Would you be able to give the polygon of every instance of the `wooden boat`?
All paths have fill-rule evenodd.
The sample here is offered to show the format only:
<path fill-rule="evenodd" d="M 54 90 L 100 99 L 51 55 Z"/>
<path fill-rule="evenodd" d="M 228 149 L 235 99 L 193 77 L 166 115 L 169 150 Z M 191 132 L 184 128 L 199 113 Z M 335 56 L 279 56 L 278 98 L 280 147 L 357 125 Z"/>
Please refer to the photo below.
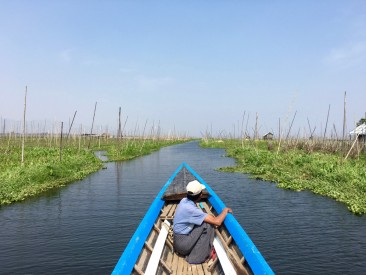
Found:
<path fill-rule="evenodd" d="M 190 167 L 186 163 L 182 163 L 163 187 L 153 202 L 128 244 L 111 274 L 274 274 L 271 269 L 254 244 L 232 214 L 228 214 L 223 225 L 215 230 L 214 246 L 218 257 L 202 264 L 192 265 L 186 262 L 184 258 L 174 253 L 172 238 L 172 225 L 175 210 L 180 200 L 187 195 L 185 188 L 188 182 L 196 179 L 206 186 L 203 198 L 198 204 L 203 210 L 214 215 L 221 212 L 225 205 L 205 181 Z"/>

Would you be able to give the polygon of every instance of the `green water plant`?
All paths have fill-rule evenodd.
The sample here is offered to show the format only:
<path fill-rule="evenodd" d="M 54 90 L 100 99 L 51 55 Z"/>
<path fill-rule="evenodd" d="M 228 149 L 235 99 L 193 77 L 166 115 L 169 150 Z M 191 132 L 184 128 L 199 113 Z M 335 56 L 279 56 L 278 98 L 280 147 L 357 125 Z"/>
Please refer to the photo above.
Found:
<path fill-rule="evenodd" d="M 226 167 L 219 169 L 223 171 L 246 173 L 251 175 L 251 177 L 276 183 L 278 187 L 297 191 L 308 190 L 314 193 L 329 197 L 345 204 L 352 213 L 359 214 L 366 214 L 366 159 L 365 155 L 343 161 L 340 158 L 340 154 L 336 152 L 332 153 L 321 151 L 314 151 L 310 152 L 306 150 L 293 147 L 277 151 L 270 148 L 276 148 L 276 146 L 269 146 L 268 141 L 246 141 L 243 147 L 242 141 L 234 140 L 225 140 L 218 142 L 214 140 L 204 142 L 200 142 L 202 146 L 208 147 L 225 148 L 228 156 L 236 159 L 236 166 L 232 167 Z"/>
<path fill-rule="evenodd" d="M 108 157 L 108 161 L 121 161 L 130 159 L 145 155 L 158 150 L 163 147 L 188 141 L 184 139 L 132 139 L 128 140 L 124 139 L 86 139 L 77 138 L 73 140 L 64 141 L 63 146 L 60 146 L 60 140 L 50 142 L 50 138 L 36 138 L 32 137 L 26 139 L 26 143 L 24 147 L 24 155 L 22 152 L 22 147 L 19 139 L 0 138 L 0 205 L 4 205 L 23 200 L 40 194 L 48 190 L 61 187 L 84 178 L 88 175 L 102 168 L 103 164 L 101 160 L 95 156 L 95 151 L 106 151 L 105 153 Z M 22 154 L 25 158 L 22 163 Z"/>
<path fill-rule="evenodd" d="M 82 179 L 87 175 L 98 170 L 102 167 L 102 163 L 95 157 L 92 151 L 84 150 L 80 150 L 73 148 L 67 148 L 63 150 L 63 158 L 60 162 L 59 155 L 59 151 L 57 148 L 39 147 L 26 147 L 25 152 L 26 160 L 23 165 L 20 164 L 21 152 L 19 147 L 5 149 L 0 147 L 0 154 L 1 158 L 0 165 L 0 203 L 1 205 L 23 200 L 41 193 L 47 190 L 63 186 L 68 183 Z"/>

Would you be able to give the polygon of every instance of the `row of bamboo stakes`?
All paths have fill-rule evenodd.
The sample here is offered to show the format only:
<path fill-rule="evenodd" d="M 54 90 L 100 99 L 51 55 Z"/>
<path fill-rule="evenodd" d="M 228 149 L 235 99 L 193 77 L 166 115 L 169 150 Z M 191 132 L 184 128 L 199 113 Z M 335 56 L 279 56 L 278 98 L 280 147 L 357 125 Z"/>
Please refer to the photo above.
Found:
<path fill-rule="evenodd" d="M 281 127 L 281 121 L 279 118 L 278 129 L 278 151 L 281 146 L 281 143 L 296 140 L 297 143 L 300 140 L 314 140 L 317 142 L 322 142 L 327 143 L 335 141 L 337 142 L 341 141 L 343 148 L 347 147 L 346 130 L 346 91 L 344 94 L 344 105 L 342 135 L 343 136 L 339 137 L 334 124 L 332 129 L 331 138 L 326 138 L 330 111 L 330 104 L 328 109 L 324 134 L 320 137 L 315 138 L 314 134 L 316 127 L 311 127 L 309 119 L 307 118 L 309 133 L 305 133 L 303 138 L 300 137 L 300 128 L 298 131 L 296 138 L 290 136 L 293 125 L 297 112 L 296 110 L 288 129 L 285 133 Z M 39 125 L 37 132 L 31 124 L 31 134 L 26 132 L 27 128 L 26 116 L 27 104 L 27 96 L 28 90 L 26 85 L 24 99 L 24 106 L 21 137 L 22 141 L 22 154 L 21 163 L 24 164 L 24 153 L 25 141 L 28 136 L 33 137 L 35 136 L 39 138 L 47 136 L 51 144 L 53 139 L 59 138 L 60 152 L 60 159 L 61 161 L 62 143 L 64 138 L 63 134 L 64 122 L 58 123 L 59 126 L 52 125 L 52 133 L 45 134 L 46 126 L 45 122 L 42 132 Z M 153 125 L 149 135 L 146 133 L 147 119 L 143 129 L 142 137 L 157 139 L 162 138 L 185 139 L 189 137 L 185 134 L 180 136 L 173 132 L 164 137 L 161 133 L 160 124 L 156 127 Z M 121 107 L 119 107 L 118 118 L 118 127 L 116 136 L 119 140 L 126 136 L 135 138 L 139 136 L 139 132 L 137 122 L 133 132 L 127 134 L 125 129 L 128 119 L 127 115 L 122 128 L 121 113 Z M 88 142 L 87 147 L 90 148 L 92 137 L 95 136 L 93 133 L 95 118 L 97 107 L 97 101 L 95 103 L 92 122 L 89 134 L 87 134 L 87 129 L 80 124 L 79 132 L 74 131 L 73 136 L 79 136 L 79 146 L 80 144 L 80 136 L 84 136 L 84 142 L 88 135 Z M 244 112 L 241 125 L 241 134 L 238 138 L 242 139 L 243 144 L 245 139 L 251 138 L 248 130 L 249 114 L 246 117 L 246 112 Z M 258 119 L 258 113 L 256 113 L 255 125 L 253 131 L 253 140 L 259 140 Z M 67 131 L 66 140 L 68 140 L 71 134 L 77 112 L 76 110 Z M 222 132 L 219 132 L 218 139 L 236 138 L 235 124 L 234 126 L 234 135 L 226 135 Z M 357 143 L 358 139 L 358 134 L 352 143 L 345 159 L 347 159 L 350 153 Z M 18 127 L 17 130 L 8 131 L 9 139 L 13 136 L 18 136 L 20 131 Z M 208 130 L 203 136 L 204 139 L 213 138 L 211 125 L 211 134 Z M 6 123 L 1 118 L 1 123 L 3 122 L 2 136 L 5 136 Z M 99 137 L 103 136 L 102 127 L 99 127 Z M 108 126 L 103 134 L 108 135 Z M 244 122 L 246 118 L 246 125 L 244 130 Z"/>

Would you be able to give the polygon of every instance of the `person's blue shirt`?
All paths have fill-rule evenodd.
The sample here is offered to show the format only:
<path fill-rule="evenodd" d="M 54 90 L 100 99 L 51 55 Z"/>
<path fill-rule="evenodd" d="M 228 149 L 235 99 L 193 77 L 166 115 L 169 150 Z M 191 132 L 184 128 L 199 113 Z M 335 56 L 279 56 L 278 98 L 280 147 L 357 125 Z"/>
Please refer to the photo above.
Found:
<path fill-rule="evenodd" d="M 194 202 L 184 197 L 180 202 L 176 210 L 175 216 L 173 222 L 173 229 L 174 233 L 179 234 L 189 234 L 195 225 L 201 225 L 208 214 L 204 212 L 196 206 Z"/>

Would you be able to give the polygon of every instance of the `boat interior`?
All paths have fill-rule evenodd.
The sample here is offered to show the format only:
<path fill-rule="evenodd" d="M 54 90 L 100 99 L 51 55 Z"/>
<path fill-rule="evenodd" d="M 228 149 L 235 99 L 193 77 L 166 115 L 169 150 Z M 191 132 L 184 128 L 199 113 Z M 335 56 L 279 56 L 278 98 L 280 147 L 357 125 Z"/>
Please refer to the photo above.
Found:
<path fill-rule="evenodd" d="M 241 252 L 236 245 L 225 226 L 215 229 L 215 238 L 214 245 L 217 255 L 214 259 L 210 259 L 206 262 L 201 264 L 190 264 L 181 256 L 174 252 L 173 245 L 172 230 L 172 226 L 175 210 L 180 200 L 166 200 L 160 214 L 156 220 L 152 229 L 145 243 L 142 251 L 133 269 L 133 274 L 215 274 L 252 274 L 250 268 L 247 264 Z M 206 212 L 215 215 L 217 214 L 211 206 L 207 199 L 203 199 L 197 206 L 202 208 Z M 151 265 L 155 265 L 154 270 L 150 270 Z M 155 264 L 150 263 L 155 261 Z M 216 246 L 215 241 L 218 243 Z"/>

